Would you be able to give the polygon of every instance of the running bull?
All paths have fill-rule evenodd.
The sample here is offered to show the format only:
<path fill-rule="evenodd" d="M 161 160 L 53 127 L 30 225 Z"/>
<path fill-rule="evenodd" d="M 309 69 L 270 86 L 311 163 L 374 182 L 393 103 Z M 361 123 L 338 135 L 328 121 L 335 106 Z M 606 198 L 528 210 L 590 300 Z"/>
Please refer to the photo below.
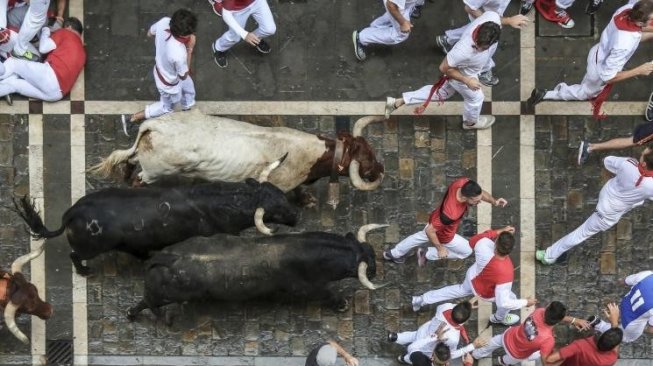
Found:
<path fill-rule="evenodd" d="M 182 113 L 176 113 L 149 120 L 141 124 L 135 143 L 130 149 L 115 151 L 89 171 L 107 178 L 117 174 L 126 163 L 125 181 L 129 179 L 137 162 L 143 170 L 138 174 L 139 183 L 151 184 L 165 176 L 179 176 L 215 181 L 239 182 L 247 178 L 256 177 L 267 164 L 288 152 L 288 157 L 283 165 L 271 174 L 269 181 L 285 192 L 297 189 L 299 195 L 309 206 L 314 203 L 313 198 L 301 191 L 300 184 L 310 184 L 323 177 L 331 177 L 332 182 L 337 181 L 338 176 L 349 176 L 353 185 L 360 190 L 372 190 L 377 188 L 383 179 L 384 167 L 377 161 L 373 150 L 361 134 L 363 129 L 370 123 L 382 121 L 383 117 L 370 116 L 359 119 L 354 126 L 353 135 L 345 131 L 338 132 L 336 139 L 319 136 L 286 127 L 263 127 L 247 123 L 194 111 Z"/>
<path fill-rule="evenodd" d="M 70 257 L 78 274 L 90 275 L 90 268 L 82 264 L 82 260 L 89 260 L 100 254 L 114 249 L 129 253 L 141 259 L 149 258 L 151 250 L 157 250 L 194 236 L 209 236 L 218 233 L 227 233 L 237 235 L 241 231 L 254 225 L 263 233 L 270 235 L 272 231 L 266 226 L 265 222 L 294 226 L 298 222 L 299 209 L 288 201 L 284 193 L 266 180 L 270 172 L 280 164 L 278 160 L 265 169 L 259 178 L 262 184 L 251 178 L 242 183 L 217 182 L 171 188 L 158 187 L 138 188 L 111 188 L 92 193 L 83 197 L 64 213 L 61 227 L 55 231 L 48 230 L 28 196 L 14 202 L 17 212 L 27 224 L 36 239 L 60 236 L 65 231 L 72 250 Z"/>
<path fill-rule="evenodd" d="M 17 326 L 15 322 L 16 314 L 24 313 L 36 316 L 44 320 L 49 319 L 53 313 L 53 308 L 49 303 L 45 302 L 39 297 L 37 288 L 25 278 L 22 272 L 22 268 L 24 264 L 37 257 L 43 252 L 43 242 L 38 247 L 31 252 L 16 259 L 11 266 L 11 273 L 0 270 L 0 308 L 4 309 L 4 321 L 11 333 L 23 343 L 28 344 L 29 340 L 21 330 Z"/>
<path fill-rule="evenodd" d="M 322 232 L 278 235 L 270 237 L 246 238 L 223 235 L 217 235 L 210 238 L 197 238 L 173 245 L 154 255 L 147 264 L 143 300 L 128 310 L 128 319 L 133 320 L 143 309 L 150 309 L 158 318 L 161 314 L 161 306 L 189 301 L 211 300 L 240 302 L 251 299 L 280 296 L 287 297 L 298 296 L 319 300 L 341 312 L 347 308 L 347 301 L 334 293 L 326 287 L 331 282 L 351 277 L 357 277 L 363 286 L 373 290 L 382 287 L 374 285 L 369 279 L 374 277 L 376 272 L 375 255 L 372 246 L 366 242 L 366 232 L 388 225 L 369 224 L 360 228 L 357 237 L 350 233 L 345 236 Z"/>

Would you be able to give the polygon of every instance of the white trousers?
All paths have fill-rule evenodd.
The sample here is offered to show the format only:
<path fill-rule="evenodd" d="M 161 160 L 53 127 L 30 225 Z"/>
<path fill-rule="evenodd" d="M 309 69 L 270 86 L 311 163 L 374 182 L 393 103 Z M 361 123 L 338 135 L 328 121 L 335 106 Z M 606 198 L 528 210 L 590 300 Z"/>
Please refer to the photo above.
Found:
<path fill-rule="evenodd" d="M 457 92 L 464 98 L 464 106 L 462 118 L 464 122 L 474 123 L 478 121 L 484 100 L 484 96 L 481 88 L 476 91 L 472 90 L 463 83 L 456 80 L 449 79 L 444 84 L 433 96 L 431 100 L 436 102 L 439 100 L 438 95 L 444 100 L 448 99 Z M 403 98 L 406 104 L 413 104 L 422 103 L 428 98 L 432 85 L 427 85 L 418 90 L 403 93 Z M 495 43 L 492 47 L 497 48 Z"/>
<path fill-rule="evenodd" d="M 57 101 L 62 99 L 63 95 L 60 89 L 59 83 L 53 70 L 48 63 L 42 63 L 24 60 L 11 57 L 2 64 L 0 64 L 0 97 L 4 96 L 11 93 L 18 93 L 27 97 L 39 99 L 45 101 Z"/>
<path fill-rule="evenodd" d="M 623 330 L 623 337 L 622 342 L 627 343 L 631 343 L 635 341 L 643 334 L 646 327 L 648 323 L 648 317 L 641 317 L 631 322 L 630 322 L 626 328 L 624 328 L 620 325 Z M 596 325 L 595 329 L 602 333 L 612 328 L 610 323 L 601 320 L 599 324 Z"/>
<path fill-rule="evenodd" d="M 424 230 L 421 230 L 416 233 L 407 237 L 400 242 L 390 251 L 393 257 L 398 258 L 405 256 L 411 249 L 431 243 Z M 443 243 L 449 252 L 448 258 L 457 259 L 463 259 L 472 254 L 472 250 L 467 240 L 456 233 L 450 243 Z M 433 246 L 429 245 L 426 255 L 426 258 L 434 261 L 440 259 L 438 256 L 437 251 Z"/>
<path fill-rule="evenodd" d="M 362 45 L 366 46 L 370 44 L 375 44 L 392 45 L 400 43 L 408 39 L 410 32 L 406 33 L 401 32 L 400 25 L 387 10 L 383 15 L 375 19 L 369 26 L 359 32 L 359 39 Z M 402 12 L 402 16 L 407 19 L 410 19 L 410 14 L 414 8 L 414 5 L 407 8 Z"/>
<path fill-rule="evenodd" d="M 527 359 L 518 359 L 511 355 L 504 347 L 503 334 L 499 334 L 492 337 L 486 346 L 476 349 L 472 352 L 472 356 L 476 359 L 491 357 L 492 354 L 496 349 L 503 348 L 506 353 L 502 359 L 504 364 L 511 365 L 515 365 L 519 364 L 523 361 L 530 360 L 537 360 L 541 358 L 540 352 L 538 351 L 529 356 Z"/>
<path fill-rule="evenodd" d="M 417 331 L 413 331 L 403 332 L 397 333 L 397 339 L 396 343 L 406 346 L 418 340 L 429 338 L 437 329 L 434 325 L 433 319 L 418 327 Z M 416 350 L 424 353 L 428 355 L 432 354 L 433 346 L 428 344 L 425 344 L 426 347 Z M 409 360 L 409 353 L 405 358 L 408 363 Z"/>
<path fill-rule="evenodd" d="M 589 100 L 595 98 L 601 91 L 606 84 L 602 80 L 599 75 L 596 58 L 598 46 L 598 44 L 591 48 L 588 55 L 586 73 L 580 84 L 569 85 L 563 82 L 557 85 L 553 90 L 549 91 L 545 94 L 544 99 L 549 100 Z"/>
<path fill-rule="evenodd" d="M 234 18 L 244 30 L 248 19 L 252 15 L 259 27 L 252 32 L 260 39 L 268 37 L 276 33 L 276 25 L 268 4 L 266 0 L 257 0 L 245 8 L 234 12 L 232 12 Z M 240 42 L 241 38 L 236 32 L 230 29 L 215 41 L 215 49 L 222 52 L 227 51 L 237 43 Z"/>
<path fill-rule="evenodd" d="M 15 52 L 20 55 L 24 54 L 27 50 L 27 46 L 34 37 L 45 24 L 46 23 L 47 11 L 51 0 L 31 0 L 28 10 L 19 32 L 19 36 L 16 45 L 13 47 Z"/>
<path fill-rule="evenodd" d="M 546 249 L 545 260 L 553 262 L 564 253 L 597 233 L 608 230 L 618 222 L 623 214 L 627 213 L 629 210 L 622 212 L 611 212 L 606 190 L 602 189 L 600 192 L 596 210 L 585 222 L 573 231 L 557 241 L 553 245 Z"/>
<path fill-rule="evenodd" d="M 433 304 L 454 299 L 456 299 L 474 295 L 471 280 L 467 275 L 464 282 L 461 284 L 447 286 L 436 290 L 432 290 L 427 292 L 422 295 L 422 304 Z M 501 308 L 497 306 L 497 310 L 493 317 L 498 321 L 503 321 L 511 309 Z M 510 294 L 516 298 L 516 294 L 512 293 Z"/>
<path fill-rule="evenodd" d="M 194 83 L 190 75 L 186 79 L 180 80 L 180 87 L 179 92 L 171 93 L 165 91 L 159 88 L 160 96 L 160 100 L 158 101 L 145 107 L 145 116 L 147 119 L 157 117 L 172 112 L 176 104 L 181 104 L 182 109 L 188 109 L 195 104 L 195 92 Z M 156 71 L 154 77 L 157 78 Z"/>

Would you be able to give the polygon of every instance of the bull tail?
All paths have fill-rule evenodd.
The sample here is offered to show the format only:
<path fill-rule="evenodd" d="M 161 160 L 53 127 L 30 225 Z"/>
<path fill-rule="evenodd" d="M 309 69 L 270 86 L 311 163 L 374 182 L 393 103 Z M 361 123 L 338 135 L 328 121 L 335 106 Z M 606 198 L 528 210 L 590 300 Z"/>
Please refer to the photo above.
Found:
<path fill-rule="evenodd" d="M 47 229 L 42 220 L 37 209 L 35 202 L 26 195 L 18 200 L 13 197 L 14 210 L 25 222 L 29 227 L 31 236 L 35 239 L 44 239 L 56 237 L 62 234 L 65 229 L 65 224 L 55 231 L 51 231 Z"/>
<path fill-rule="evenodd" d="M 150 130 L 141 128 L 132 147 L 124 150 L 115 150 L 106 158 L 99 163 L 87 169 L 87 172 L 101 177 L 106 179 L 116 174 L 119 165 L 128 161 L 136 152 L 141 139 L 145 133 Z"/>

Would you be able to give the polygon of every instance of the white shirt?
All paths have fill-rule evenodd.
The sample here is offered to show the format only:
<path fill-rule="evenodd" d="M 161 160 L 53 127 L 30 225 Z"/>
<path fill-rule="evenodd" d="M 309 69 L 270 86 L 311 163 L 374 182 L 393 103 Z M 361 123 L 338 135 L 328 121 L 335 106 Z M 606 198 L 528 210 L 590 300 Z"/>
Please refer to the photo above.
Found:
<path fill-rule="evenodd" d="M 640 177 L 638 166 L 639 162 L 633 158 L 627 158 L 621 157 L 609 156 L 604 159 L 605 168 L 616 175 L 608 181 L 601 190 L 597 207 L 597 211 L 603 216 L 611 218 L 617 218 L 634 207 L 643 204 L 646 199 L 653 200 L 653 177 L 643 177 L 639 186 L 635 186 Z"/>
<path fill-rule="evenodd" d="M 463 75 L 477 77 L 491 56 L 491 51 L 485 50 L 480 52 L 473 48 L 475 44 L 472 35 L 476 28 L 482 24 L 488 22 L 494 22 L 500 26 L 500 18 L 498 14 L 492 11 L 487 11 L 469 24 L 461 38 L 447 55 L 447 62 L 449 66 L 458 69 Z"/>
<path fill-rule="evenodd" d="M 167 85 L 161 81 L 155 70 L 155 79 L 157 88 L 171 94 L 178 93 L 181 89 L 180 80 L 179 76 L 185 75 L 189 70 L 187 63 L 187 51 L 185 45 L 174 38 L 169 31 L 170 25 L 170 17 L 164 17 L 150 27 L 149 32 L 154 35 L 155 39 L 156 54 L 155 59 L 157 69 L 168 84 L 176 84 L 172 86 Z"/>
<path fill-rule="evenodd" d="M 510 2 L 510 0 L 462 0 L 466 5 L 473 10 L 477 10 L 481 9 L 485 12 L 492 11 L 502 16 Z"/>
<path fill-rule="evenodd" d="M 428 326 L 428 332 L 429 336 L 425 338 L 417 340 L 406 347 L 408 356 L 414 352 L 422 352 L 430 358 L 434 348 L 438 341 L 435 334 L 441 323 L 449 324 L 446 320 L 443 314 L 445 311 L 453 309 L 455 305 L 451 303 L 445 303 L 438 306 L 436 310 L 436 314 L 428 323 L 423 324 Z M 448 329 L 443 336 L 446 340 L 445 342 L 451 351 L 451 360 L 462 357 L 466 353 L 472 352 L 475 348 L 471 343 L 464 347 L 457 349 L 460 338 L 460 331 L 450 326 L 447 326 Z"/>
<path fill-rule="evenodd" d="M 391 2 L 394 4 L 402 11 L 406 9 L 410 6 L 414 4 L 418 0 L 384 0 L 384 5 L 387 11 L 387 2 Z"/>
<path fill-rule="evenodd" d="M 631 287 L 637 285 L 641 281 L 653 273 L 653 271 L 647 270 L 648 271 L 643 271 L 636 274 L 631 275 L 625 278 L 625 283 Z M 648 325 L 653 326 L 653 308 L 639 318 L 648 318 Z"/>
<path fill-rule="evenodd" d="M 489 238 L 483 237 L 474 245 L 475 262 L 468 270 L 466 274 L 466 281 L 469 281 L 472 289 L 475 295 L 481 297 L 483 300 L 496 302 L 497 307 L 512 310 L 519 309 L 527 305 L 527 299 L 518 299 L 512 291 L 512 282 L 497 283 L 494 290 L 494 298 L 486 298 L 478 294 L 476 289 L 472 283 L 473 279 L 482 274 L 485 268 L 495 256 L 495 242 Z M 510 265 L 509 269 L 514 271 L 514 267 Z M 509 263 L 505 261 L 506 265 Z"/>
<path fill-rule="evenodd" d="M 597 66 L 601 80 L 606 82 L 614 77 L 618 72 L 622 71 L 625 65 L 636 51 L 641 39 L 641 32 L 624 31 L 617 28 L 614 21 L 614 17 L 624 11 L 633 7 L 633 4 L 626 4 L 618 9 L 613 15 L 610 22 L 603 31 L 601 35 L 596 55 L 590 55 L 591 60 L 598 61 Z"/>

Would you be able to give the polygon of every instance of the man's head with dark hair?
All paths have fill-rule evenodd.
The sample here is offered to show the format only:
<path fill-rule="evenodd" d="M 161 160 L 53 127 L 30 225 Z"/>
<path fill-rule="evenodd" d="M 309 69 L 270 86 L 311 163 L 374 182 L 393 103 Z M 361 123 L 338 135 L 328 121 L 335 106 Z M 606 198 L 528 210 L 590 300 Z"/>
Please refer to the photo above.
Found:
<path fill-rule="evenodd" d="M 599 351 L 604 352 L 609 351 L 621 344 L 623 336 L 623 331 L 619 328 L 611 328 L 605 332 L 600 335 L 597 340 L 597 347 Z"/>
<path fill-rule="evenodd" d="M 628 15 L 629 20 L 639 24 L 639 26 L 643 27 L 647 25 L 653 15 L 653 1 L 647 0 L 643 0 L 636 3 L 631 10 Z"/>
<path fill-rule="evenodd" d="M 433 365 L 447 365 L 451 357 L 451 352 L 449 347 L 443 342 L 438 342 L 434 348 L 432 355 L 432 361 Z"/>
<path fill-rule="evenodd" d="M 482 190 L 478 183 L 472 180 L 468 180 L 461 188 L 461 195 L 467 204 L 471 206 L 476 206 L 481 200 L 482 194 Z"/>
<path fill-rule="evenodd" d="M 499 235 L 495 243 L 496 252 L 501 256 L 506 256 L 510 254 L 514 247 L 515 243 L 515 239 L 513 234 L 506 231 L 502 231 Z"/>
<path fill-rule="evenodd" d="M 63 28 L 70 28 L 75 31 L 81 35 L 83 32 L 83 27 L 82 23 L 78 18 L 74 17 L 70 17 L 65 20 L 63 24 Z"/>
<path fill-rule="evenodd" d="M 465 323 L 470 317 L 472 312 L 472 304 L 468 301 L 464 301 L 459 303 L 453 307 L 452 312 L 452 320 L 456 323 L 460 325 Z"/>
<path fill-rule="evenodd" d="M 566 315 L 567 309 L 564 304 L 558 301 L 553 301 L 546 307 L 544 315 L 544 320 L 547 325 L 553 326 L 559 323 Z"/>
<path fill-rule="evenodd" d="M 500 26 L 494 22 L 489 21 L 480 25 L 478 29 L 475 33 L 475 47 L 480 51 L 489 49 L 492 45 L 498 42 L 500 36 L 501 30 Z"/>
<path fill-rule="evenodd" d="M 646 166 L 644 168 L 647 170 L 653 171 L 653 148 L 649 147 L 647 147 L 642 153 L 640 157 L 640 163 L 642 163 Z"/>
<path fill-rule="evenodd" d="M 183 36 L 188 36 L 195 33 L 197 28 L 197 17 L 193 13 L 188 10 L 184 9 L 178 9 L 172 16 L 170 22 L 170 33 L 174 36 L 178 37 Z"/>

